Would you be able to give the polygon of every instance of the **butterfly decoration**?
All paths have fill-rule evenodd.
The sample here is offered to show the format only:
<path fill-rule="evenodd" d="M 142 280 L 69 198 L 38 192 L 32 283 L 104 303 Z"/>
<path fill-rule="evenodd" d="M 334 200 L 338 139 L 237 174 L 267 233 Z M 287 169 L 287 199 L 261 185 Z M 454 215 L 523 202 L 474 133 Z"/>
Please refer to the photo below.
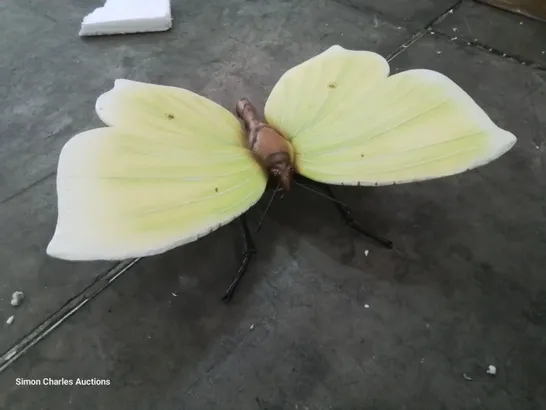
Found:
<path fill-rule="evenodd" d="M 509 151 L 517 140 L 513 134 L 498 127 L 468 94 L 444 74 L 424 69 L 414 69 L 390 75 L 388 62 L 375 52 L 349 50 L 335 45 L 285 72 L 273 88 L 265 104 L 263 120 L 248 99 L 238 100 L 235 115 L 211 100 L 183 88 L 117 79 L 112 89 L 99 96 L 95 110 L 106 126 L 81 132 L 69 140 L 61 150 L 57 174 L 58 218 L 54 234 L 47 248 L 47 255 L 68 260 L 117 260 L 154 255 L 194 241 L 241 217 L 246 243 L 243 263 L 225 299 L 229 300 L 254 250 L 244 214 L 264 195 L 268 180 L 278 181 L 278 187 L 287 193 L 295 176 L 301 176 L 324 186 L 332 199 L 331 185 L 378 186 L 416 182 L 454 175 L 485 165 Z M 346 207 L 339 205 L 348 223 L 359 229 Z"/>

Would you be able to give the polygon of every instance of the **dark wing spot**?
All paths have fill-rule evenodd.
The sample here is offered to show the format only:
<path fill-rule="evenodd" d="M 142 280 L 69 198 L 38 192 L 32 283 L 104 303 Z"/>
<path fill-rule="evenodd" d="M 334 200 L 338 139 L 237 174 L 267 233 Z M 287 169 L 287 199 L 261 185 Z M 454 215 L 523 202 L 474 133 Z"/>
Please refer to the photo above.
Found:
<path fill-rule="evenodd" d="M 215 187 L 215 192 L 219 192 L 218 187 Z"/>
<path fill-rule="evenodd" d="M 167 114 L 167 118 L 170 120 L 171 120 L 175 118 L 174 115 L 170 114 Z"/>
<path fill-rule="evenodd" d="M 333 89 L 334 88 L 338 87 L 336 86 L 338 85 L 334 82 L 332 82 L 328 84 L 328 87 Z"/>
<path fill-rule="evenodd" d="M 364 154 L 360 154 L 360 155 L 363 159 L 364 155 Z"/>

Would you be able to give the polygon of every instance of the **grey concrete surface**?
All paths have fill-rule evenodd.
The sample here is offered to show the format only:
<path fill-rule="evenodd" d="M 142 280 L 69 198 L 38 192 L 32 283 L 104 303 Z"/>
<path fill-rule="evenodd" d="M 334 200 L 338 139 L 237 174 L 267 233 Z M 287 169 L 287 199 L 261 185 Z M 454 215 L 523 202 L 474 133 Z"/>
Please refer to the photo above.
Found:
<path fill-rule="evenodd" d="M 472 1 L 463 3 L 456 13 L 450 14 L 440 23 L 435 26 L 435 30 L 446 34 L 451 38 L 456 38 L 460 42 L 474 42 L 495 50 L 503 54 L 516 57 L 522 60 L 546 67 L 546 24 L 539 21 Z"/>
<path fill-rule="evenodd" d="M 342 188 L 335 190 L 365 225 L 395 241 L 396 250 L 383 250 L 342 225 L 332 204 L 300 188 L 274 206 L 256 242 L 260 250 L 231 305 L 225 306 L 219 300 L 236 268 L 240 241 L 235 223 L 195 243 L 138 263 L 0 374 L 0 409 L 89 409 L 93 408 L 148 409 L 453 409 L 538 410 L 546 407 L 546 281 L 543 271 L 546 262 L 545 145 L 546 73 L 438 35 L 426 35 L 404 50 L 392 63 L 394 71 L 420 66 L 444 72 L 466 89 L 499 124 L 518 135 L 518 143 L 507 156 L 475 172 L 425 183 L 374 189 Z M 94 7 L 81 0 L 63 8 L 60 0 L 48 4 L 31 0 L 1 4 L 1 26 L 14 24 L 13 38 L 0 40 L 0 71 L 4 96 L 0 113 L 0 224 L 0 249 L 2 316 L 15 311 L 15 323 L 1 329 L 0 354 L 103 273 L 111 264 L 71 264 L 46 258 L 44 251 L 55 222 L 54 172 L 59 148 L 73 133 L 99 124 L 92 107 L 95 99 L 117 76 L 188 87 L 230 107 L 243 94 L 261 104 L 283 70 L 337 42 L 349 48 L 371 49 L 386 55 L 399 46 L 430 17 L 418 12 L 410 25 L 400 25 L 396 16 L 355 9 L 333 1 L 268 2 L 235 0 L 206 2 L 191 0 L 174 2 L 174 28 L 168 33 L 83 40 L 75 37 L 81 16 Z M 17 378 L 109 378 L 110 387 L 20 387 Z M 25 291 L 29 298 L 18 310 L 9 307 L 9 296 L 15 287 Z M 377 2 L 395 10 L 409 2 Z M 250 214 L 255 223 L 268 197 Z M 489 363 L 498 367 L 495 378 L 484 373 Z"/>

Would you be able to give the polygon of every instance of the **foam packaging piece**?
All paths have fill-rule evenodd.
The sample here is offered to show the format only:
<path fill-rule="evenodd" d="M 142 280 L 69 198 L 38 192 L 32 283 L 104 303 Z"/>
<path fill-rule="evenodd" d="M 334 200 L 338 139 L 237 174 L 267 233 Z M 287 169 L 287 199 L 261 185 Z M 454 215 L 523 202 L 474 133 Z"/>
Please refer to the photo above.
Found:
<path fill-rule="evenodd" d="M 165 31 L 172 27 L 172 21 L 170 0 L 106 0 L 105 4 L 84 17 L 79 34 L 81 36 L 91 36 L 135 33 Z"/>

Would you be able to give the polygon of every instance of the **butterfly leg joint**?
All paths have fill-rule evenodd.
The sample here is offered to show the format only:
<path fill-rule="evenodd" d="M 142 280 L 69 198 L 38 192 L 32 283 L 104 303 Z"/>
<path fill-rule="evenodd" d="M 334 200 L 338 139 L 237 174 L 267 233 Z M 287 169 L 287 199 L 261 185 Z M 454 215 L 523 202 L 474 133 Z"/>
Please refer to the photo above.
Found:
<path fill-rule="evenodd" d="M 352 215 L 352 212 L 350 208 L 339 201 L 337 199 L 332 190 L 330 186 L 325 184 L 321 184 L 324 190 L 328 196 L 335 204 L 345 225 L 351 228 L 367 237 L 371 238 L 385 247 L 389 249 L 393 249 L 393 242 L 376 234 L 375 233 L 363 228 L 355 219 Z"/>
<path fill-rule="evenodd" d="M 231 284 L 225 293 L 222 299 L 225 303 L 229 303 L 233 296 L 235 291 L 246 271 L 248 267 L 250 261 L 252 257 L 257 251 L 255 246 L 247 224 L 246 214 L 244 214 L 239 218 L 241 225 L 244 241 L 244 249 L 242 254 L 241 263 L 236 275 Z"/>

